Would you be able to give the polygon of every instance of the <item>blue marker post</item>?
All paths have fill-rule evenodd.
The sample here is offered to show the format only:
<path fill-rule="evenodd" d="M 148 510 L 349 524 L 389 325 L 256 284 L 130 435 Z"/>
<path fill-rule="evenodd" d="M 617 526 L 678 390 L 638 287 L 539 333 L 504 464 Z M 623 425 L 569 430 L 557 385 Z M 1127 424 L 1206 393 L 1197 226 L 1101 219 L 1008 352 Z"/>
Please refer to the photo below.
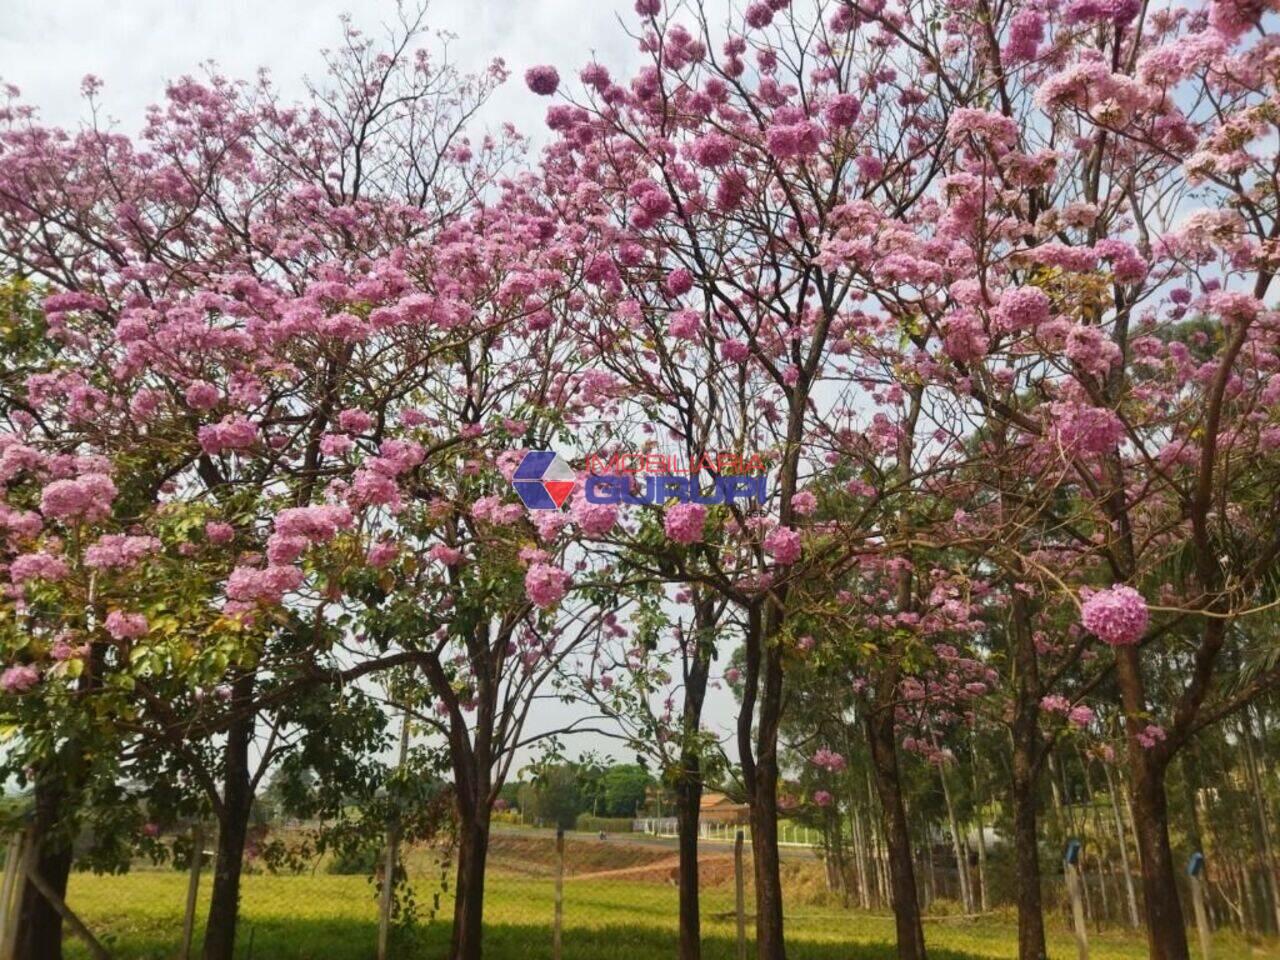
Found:
<path fill-rule="evenodd" d="M 1077 945 L 1079 960 L 1088 960 L 1088 942 L 1084 906 L 1081 886 L 1083 879 L 1081 867 L 1082 843 L 1077 839 L 1070 839 L 1064 853 L 1064 875 L 1072 904 L 1073 930 Z"/>
<path fill-rule="evenodd" d="M 1211 933 L 1205 901 L 1205 870 L 1206 862 L 1203 853 L 1197 851 L 1189 858 L 1187 869 L 1192 895 L 1194 912 L 1203 960 L 1211 960 Z"/>

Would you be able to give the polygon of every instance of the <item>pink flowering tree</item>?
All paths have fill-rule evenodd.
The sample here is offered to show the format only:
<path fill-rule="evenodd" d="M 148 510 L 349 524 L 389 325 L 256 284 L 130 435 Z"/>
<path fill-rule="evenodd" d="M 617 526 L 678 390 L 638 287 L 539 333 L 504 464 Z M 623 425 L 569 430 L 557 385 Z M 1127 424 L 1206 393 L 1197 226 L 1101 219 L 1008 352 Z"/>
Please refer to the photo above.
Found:
<path fill-rule="evenodd" d="M 582 70 L 582 94 L 549 109 L 548 122 L 560 135 L 546 166 L 598 229 L 602 251 L 591 277 L 660 351 L 692 343 L 716 350 L 776 394 L 753 392 L 751 403 L 772 408 L 783 451 L 776 550 L 790 558 L 800 449 L 834 425 L 819 402 L 841 353 L 884 364 L 907 414 L 886 416 L 882 429 L 899 445 L 913 405 L 930 415 L 937 398 L 993 438 L 995 458 L 1034 485 L 1040 521 L 1054 520 L 1053 497 L 1071 496 L 1076 579 L 1053 587 L 1125 584 L 1141 592 L 1176 543 L 1194 551 L 1196 574 L 1174 606 L 1182 624 L 1202 627 L 1189 685 L 1172 709 L 1174 734 L 1150 749 L 1136 738 L 1150 723 L 1136 642 L 1117 646 L 1114 663 L 1125 697 L 1136 804 L 1143 809 L 1142 860 L 1152 952 L 1161 957 L 1187 953 L 1161 801 L 1163 769 L 1188 735 L 1275 680 L 1218 699 L 1214 680 L 1233 618 L 1254 606 L 1274 545 L 1262 522 L 1233 529 L 1231 515 L 1268 516 L 1256 484 L 1266 473 L 1270 314 L 1266 308 L 1273 215 L 1265 184 L 1268 158 L 1254 110 L 1270 93 L 1260 62 L 1268 46 L 1248 36 L 1258 12 L 1214 4 L 1207 15 L 1075 2 L 1051 13 L 1025 7 L 948 6 L 937 32 L 932 8 L 846 3 L 822 12 L 794 5 L 754 3 L 723 32 L 643 1 L 638 40 L 650 63 L 634 78 L 614 79 L 601 63 Z M 768 840 L 757 846 L 758 931 L 762 952 L 782 955 Z M 766 779 L 780 661 L 763 651 L 759 726 Z M 1015 586 L 1040 576 L 1036 545 L 1005 541 L 1000 565 Z M 1025 743 L 1035 734 L 1041 697 L 1034 679 L 1019 698 Z M 1021 656 L 1034 655 L 1034 607 L 1018 603 L 1016 632 Z M 1024 956 L 1039 949 L 1030 904 L 1020 939 Z M 544 95 L 561 87 L 558 74 L 540 70 L 529 84 Z M 916 931 L 902 929 L 899 948 L 912 957 L 923 951 Z M 760 624 L 770 637 L 786 604 L 769 603 Z M 1224 547 L 1246 533 L 1255 539 L 1236 561 Z M 1139 619 L 1130 599 L 1112 612 L 1124 623 Z M 934 442 L 921 435 L 906 448 L 914 460 Z M 909 556 L 903 554 L 902 606 L 909 600 Z M 951 427 L 946 435 L 962 443 L 974 429 Z M 865 390 L 866 366 L 844 382 Z"/>
<path fill-rule="evenodd" d="M 577 541 L 606 532 L 614 516 L 525 508 L 511 482 L 526 452 L 554 449 L 594 400 L 567 316 L 578 305 L 579 259 L 575 238 L 559 228 L 527 176 L 502 183 L 493 203 L 438 234 L 430 254 L 432 273 L 446 297 L 435 307 L 457 316 L 458 342 L 432 362 L 429 381 L 407 390 L 383 410 L 350 408 L 348 416 L 361 420 L 361 431 L 332 451 L 350 472 L 340 482 L 347 496 L 377 498 L 378 519 L 361 529 L 360 552 L 368 562 L 343 585 L 352 625 L 373 658 L 402 654 L 409 659 L 423 695 L 403 704 L 426 729 L 442 736 L 448 747 L 459 836 L 451 956 L 470 959 L 481 956 L 485 869 L 492 811 L 519 751 L 563 731 L 526 728 L 532 712 L 559 677 L 565 660 L 593 643 L 612 621 L 610 593 L 596 590 L 587 601 L 575 595 L 591 586 L 593 571 Z"/>
<path fill-rule="evenodd" d="M 859 151 L 865 159 L 857 194 L 834 210 L 819 262 L 845 278 L 853 296 L 883 312 L 912 347 L 914 375 L 949 391 L 983 423 L 996 470 L 1019 470 L 1038 524 L 1053 522 L 1078 548 L 1056 590 L 1102 586 L 1082 603 L 1110 653 L 1125 707 L 1150 947 L 1153 957 L 1186 957 L 1187 947 L 1169 840 L 1163 780 L 1169 761 L 1196 730 L 1276 682 L 1270 672 L 1234 693 L 1221 689 L 1216 672 L 1238 622 L 1261 602 L 1277 542 L 1258 483 L 1272 468 L 1272 316 L 1267 308 L 1275 212 L 1268 188 L 1272 150 L 1252 116 L 1272 88 L 1259 64 L 1269 46 L 1246 35 L 1259 12 L 1213 3 L 1207 11 L 1148 11 L 1139 5 L 1075 2 L 1057 10 L 949 6 L 941 35 L 909 8 L 864 4 L 841 6 L 830 26 L 858 29 L 832 53 L 853 56 L 860 43 L 898 51 L 922 82 L 908 87 L 888 65 L 867 86 Z M 1190 638 L 1186 686 L 1170 706 L 1164 740 L 1148 736 L 1152 710 L 1144 682 L 1143 651 L 1170 635 Z M 1004 539 L 1001 564 L 1011 577 L 1021 655 L 1033 659 L 1034 615 L 1019 585 L 1056 574 L 1029 545 Z M 1176 555 L 1190 572 L 1158 601 L 1159 584 Z M 1033 730 L 1040 697 L 1021 696 L 1024 729 Z M 1035 930 L 1023 926 L 1020 952 L 1035 955 Z M 1147 619 L 1150 606 L 1165 606 L 1168 620 Z M 1005 488 L 1001 503 L 1012 507 L 1019 488 Z"/>
<path fill-rule="evenodd" d="M 564 199 L 562 210 L 590 229 L 596 252 L 585 273 L 595 314 L 591 336 L 609 373 L 603 386 L 635 391 L 643 417 L 673 436 L 656 438 L 688 454 L 703 444 L 763 454 L 772 460 L 770 501 L 765 511 L 671 509 L 663 526 L 676 541 L 693 543 L 704 520 L 708 542 L 719 544 L 725 530 L 732 539 L 696 578 L 739 606 L 745 626 L 744 694 L 736 743 L 752 819 L 758 950 L 776 959 L 785 953 L 777 844 L 778 727 L 781 719 L 788 584 L 804 570 L 804 520 L 794 500 L 820 455 L 812 442 L 821 435 L 830 398 L 819 388 L 847 325 L 845 295 L 816 263 L 828 213 L 838 203 L 851 162 L 833 169 L 817 160 L 831 152 L 858 115 L 858 98 L 845 63 L 814 78 L 794 55 L 792 23 L 805 35 L 814 12 L 758 3 L 722 31 L 703 19 L 642 0 L 637 39 L 646 63 L 634 77 L 612 77 L 606 64 L 585 65 L 572 95 L 548 108 L 548 123 L 558 136 L 542 165 Z M 699 409 L 697 422 L 661 413 L 677 394 L 699 395 L 699 404 L 677 403 L 672 411 Z M 541 71 L 529 85 L 544 94 L 567 87 Z"/>
<path fill-rule="evenodd" d="M 195 729 L 222 737 L 221 781 L 209 794 L 223 829 L 204 956 L 228 958 L 234 946 L 239 867 L 255 781 L 247 762 L 265 679 L 296 669 L 314 684 L 317 660 L 332 668 L 333 642 L 322 635 L 352 570 L 378 565 L 359 545 L 399 500 L 408 472 L 457 441 L 451 436 L 379 446 L 385 418 L 433 374 L 433 357 L 465 347 L 479 325 L 450 290 L 439 288 L 429 244 L 467 211 L 507 159 L 509 140 L 470 145 L 461 125 L 503 75 L 500 65 L 476 79 L 415 47 L 421 17 L 400 24 L 388 52 L 350 29 L 308 104 L 282 103 L 265 80 L 253 89 L 216 77 L 175 82 L 138 141 L 94 126 L 73 134 L 40 126 L 32 110 L 10 102 L 0 145 L 0 232 L 6 266 L 48 284 L 41 319 L 51 350 L 39 367 L 12 370 L 8 415 L 14 498 L 6 507 L 9 598 L 21 610 L 29 586 L 52 584 L 61 604 L 77 607 L 91 665 L 76 681 L 135 691 L 154 733 L 188 728 L 176 691 L 224 690 L 215 717 Z M 7 676 L 10 693 L 30 694 L 34 676 L 66 677 L 82 658 L 51 642 L 21 649 Z M 171 551 L 210 562 L 189 567 L 190 581 L 144 611 L 137 591 L 150 582 L 138 572 Z M 33 945 L 28 955 L 56 956 L 60 919 L 34 895 Z M 66 846 L 50 836 L 50 883 L 65 888 Z M 185 633 L 211 621 L 195 659 L 180 652 Z M 163 627 L 204 596 L 210 616 L 184 615 L 184 629 Z M 128 606 L 101 592 L 109 574 L 135 602 Z M 348 680 L 383 665 L 345 659 Z M 373 454 L 347 456 L 358 443 Z"/>
<path fill-rule="evenodd" d="M 696 960 L 701 954 L 701 925 L 698 838 L 704 784 L 721 780 L 727 760 L 719 736 L 702 722 L 707 695 L 721 684 L 715 674 L 717 661 L 741 634 L 728 600 L 702 585 L 665 584 L 673 568 L 684 565 L 693 556 L 662 542 L 654 530 L 637 533 L 634 555 L 622 552 L 615 561 L 620 587 L 635 597 L 636 605 L 629 622 L 609 623 L 607 633 L 577 665 L 580 696 L 608 721 L 606 729 L 638 754 L 652 759 L 664 786 L 674 792 L 679 848 L 678 880 L 680 932 L 677 955 L 683 960 Z M 665 511 L 667 520 L 680 513 L 674 505 Z"/>

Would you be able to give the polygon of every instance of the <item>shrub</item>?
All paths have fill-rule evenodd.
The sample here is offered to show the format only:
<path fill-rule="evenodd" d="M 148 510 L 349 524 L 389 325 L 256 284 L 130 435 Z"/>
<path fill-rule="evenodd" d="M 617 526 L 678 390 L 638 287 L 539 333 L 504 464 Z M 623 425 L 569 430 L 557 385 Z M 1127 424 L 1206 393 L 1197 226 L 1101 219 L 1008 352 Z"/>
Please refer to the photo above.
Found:
<path fill-rule="evenodd" d="M 634 822 L 632 818 L 612 818 L 596 817 L 586 814 L 581 814 L 576 818 L 575 829 L 580 832 L 597 832 L 602 831 L 616 833 L 632 832 Z"/>
<path fill-rule="evenodd" d="M 325 873 L 339 875 L 372 875 L 382 854 L 381 850 L 375 846 L 357 846 L 341 849 L 325 866 Z"/>

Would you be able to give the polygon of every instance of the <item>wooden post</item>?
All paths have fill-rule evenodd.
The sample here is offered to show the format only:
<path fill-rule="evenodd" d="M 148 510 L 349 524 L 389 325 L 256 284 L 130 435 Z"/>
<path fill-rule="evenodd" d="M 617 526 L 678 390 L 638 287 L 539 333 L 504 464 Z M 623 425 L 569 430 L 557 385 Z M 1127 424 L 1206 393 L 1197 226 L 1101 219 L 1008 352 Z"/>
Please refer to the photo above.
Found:
<path fill-rule="evenodd" d="M 1071 840 L 1068 844 L 1064 858 L 1064 874 L 1072 905 L 1073 921 L 1073 931 L 1076 940 L 1079 960 L 1088 960 L 1088 947 L 1087 932 L 1083 898 L 1081 887 L 1081 874 L 1079 866 L 1081 851 L 1081 843 L 1077 840 Z"/>
<path fill-rule="evenodd" d="M 1193 876 L 1190 880 L 1195 916 L 1202 956 L 1203 960 L 1211 960 L 1211 933 L 1205 904 L 1204 883 L 1199 877 Z"/>
<path fill-rule="evenodd" d="M 1088 945 L 1087 930 L 1079 868 L 1073 864 L 1066 868 L 1067 883 L 1072 902 L 1073 920 L 1073 930 L 1077 944 L 1079 960 L 1088 960 Z"/>
<path fill-rule="evenodd" d="M 86 943 L 90 954 L 96 960 L 111 960 L 110 955 L 74 913 L 70 909 L 65 902 L 39 873 L 37 867 L 37 857 L 31 856 L 26 865 L 26 878 L 55 910 L 59 913 L 74 933 Z"/>
<path fill-rule="evenodd" d="M 18 900 L 15 896 L 15 888 L 20 876 L 20 866 L 24 855 L 23 846 L 24 833 L 16 832 L 11 837 L 7 848 L 3 881 L 0 887 L 0 958 L 8 960 L 12 953 L 12 944 L 16 930 L 14 914 Z"/>
<path fill-rule="evenodd" d="M 565 858 L 565 851 L 564 831 L 563 827 L 557 827 L 556 840 L 556 867 L 554 897 L 553 956 L 553 960 L 561 960 L 562 956 L 563 893 Z"/>
<path fill-rule="evenodd" d="M 389 936 L 392 911 L 393 907 L 394 875 L 397 856 L 398 828 L 394 819 L 388 827 L 387 841 L 383 868 L 382 887 L 380 892 L 377 955 L 378 960 L 388 960 Z"/>
<path fill-rule="evenodd" d="M 204 837 L 202 824 L 198 822 L 192 827 L 192 847 L 183 931 L 183 960 L 190 960 L 193 940 L 200 877 L 202 866 Z"/>
<path fill-rule="evenodd" d="M 745 901 L 745 889 L 743 863 L 744 831 L 739 828 L 736 833 L 734 859 L 735 881 L 735 906 L 738 952 L 738 960 L 747 960 Z"/>
<path fill-rule="evenodd" d="M 392 914 L 394 903 L 394 887 L 395 871 L 398 860 L 398 851 L 400 832 L 399 813 L 393 810 L 388 826 L 382 888 L 380 892 L 378 937 L 377 946 L 377 960 L 388 960 L 389 940 Z M 409 741 L 409 715 L 406 707 L 402 721 L 397 771 L 403 769 L 407 756 Z"/>
<path fill-rule="evenodd" d="M 1211 960 L 1211 930 L 1205 903 L 1204 882 L 1204 869 L 1205 863 L 1203 855 L 1199 852 L 1192 854 L 1187 869 L 1192 895 L 1195 918 L 1203 960 Z"/>

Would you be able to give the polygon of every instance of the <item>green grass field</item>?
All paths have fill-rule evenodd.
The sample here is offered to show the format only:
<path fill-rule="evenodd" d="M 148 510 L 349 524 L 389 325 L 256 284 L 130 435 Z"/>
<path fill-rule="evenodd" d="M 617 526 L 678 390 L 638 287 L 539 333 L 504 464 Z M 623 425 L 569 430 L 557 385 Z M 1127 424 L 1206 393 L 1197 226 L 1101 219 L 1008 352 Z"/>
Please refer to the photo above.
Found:
<path fill-rule="evenodd" d="M 299 876 L 254 875 L 245 877 L 239 956 L 268 960 L 370 960 L 374 954 L 375 910 L 370 884 L 363 877 L 316 874 Z M 666 884 L 583 877 L 565 883 L 565 960 L 642 960 L 674 956 L 676 891 Z M 185 877 L 173 871 L 142 871 L 116 877 L 76 874 L 67 899 L 119 960 L 171 960 L 180 936 Z M 552 881 L 501 871 L 491 880 L 485 956 L 498 960 L 551 957 Z M 787 911 L 790 955 L 798 960 L 888 960 L 893 956 L 891 920 L 832 908 L 806 906 Z M 1015 932 L 1010 920 L 955 920 L 931 920 L 925 929 L 932 956 L 941 960 L 1013 957 Z M 708 891 L 703 932 L 708 960 L 728 960 L 735 956 L 729 890 L 718 886 Z M 448 919 L 419 923 L 408 939 L 402 933 L 392 956 L 429 959 L 443 956 L 448 934 Z M 1142 941 L 1124 933 L 1091 934 L 1091 957 L 1101 960 L 1137 959 L 1147 955 Z M 1215 939 L 1215 955 L 1219 960 L 1280 958 L 1274 947 L 1250 947 L 1230 935 Z M 1077 956 L 1074 942 L 1054 917 L 1049 955 L 1065 960 Z M 77 942 L 68 951 L 73 958 L 88 956 Z"/>

